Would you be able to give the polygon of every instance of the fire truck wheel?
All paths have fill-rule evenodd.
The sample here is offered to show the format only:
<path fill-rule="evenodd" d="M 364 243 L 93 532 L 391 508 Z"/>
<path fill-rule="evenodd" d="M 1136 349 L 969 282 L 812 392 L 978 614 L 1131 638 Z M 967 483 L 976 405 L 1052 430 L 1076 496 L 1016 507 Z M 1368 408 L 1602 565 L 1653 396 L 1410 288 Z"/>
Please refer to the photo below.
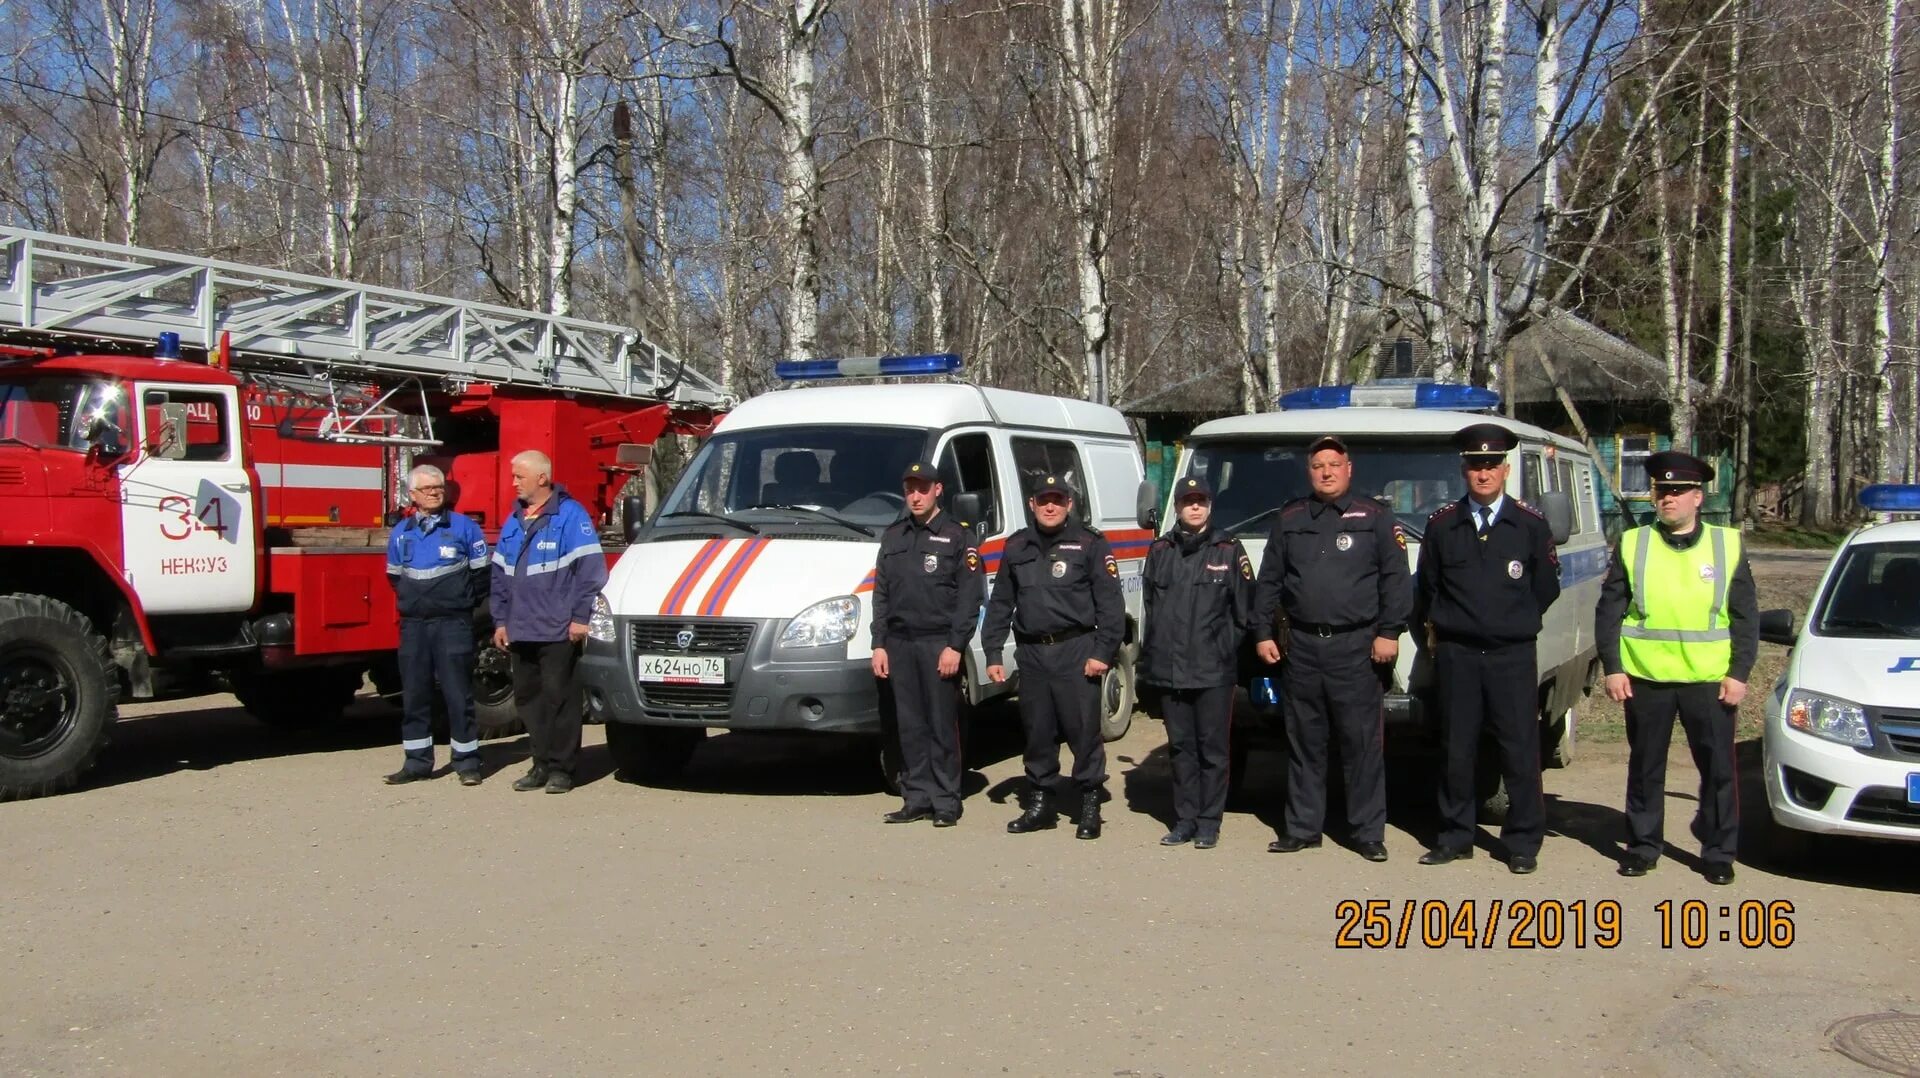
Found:
<path fill-rule="evenodd" d="M 59 601 L 36 595 L 0 595 L 0 801 L 49 795 L 71 786 L 92 763 L 116 714 L 118 679 L 106 642 L 84 615 Z"/>
<path fill-rule="evenodd" d="M 524 724 L 518 719 L 512 688 L 510 654 L 484 642 L 477 650 L 472 685 L 477 726 L 482 739 L 512 737 L 525 732 Z"/>
<path fill-rule="evenodd" d="M 651 784 L 675 781 L 683 773 L 694 753 L 708 734 L 704 728 L 650 726 L 623 722 L 607 722 L 605 726 L 608 748 L 620 777 L 627 781 Z"/>
<path fill-rule="evenodd" d="M 362 671 L 349 667 L 317 667 L 282 671 L 235 671 L 228 676 L 233 691 L 248 712 L 267 725 L 284 730 L 304 730 L 336 722 L 356 695 L 362 683 Z"/>

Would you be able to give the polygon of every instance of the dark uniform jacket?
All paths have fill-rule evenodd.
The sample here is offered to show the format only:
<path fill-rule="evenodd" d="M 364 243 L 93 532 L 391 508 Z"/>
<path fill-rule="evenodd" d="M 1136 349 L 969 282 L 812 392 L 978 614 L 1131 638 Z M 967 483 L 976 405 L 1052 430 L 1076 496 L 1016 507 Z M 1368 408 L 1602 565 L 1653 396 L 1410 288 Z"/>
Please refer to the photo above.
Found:
<path fill-rule="evenodd" d="M 1395 638 L 1406 629 L 1412 602 L 1404 534 L 1388 509 L 1372 499 L 1350 492 L 1328 503 L 1308 496 L 1285 504 L 1270 531 L 1255 589 L 1252 631 L 1256 641 L 1274 640 L 1276 614 L 1283 609 L 1296 627 L 1348 629 L 1371 625 L 1377 637 Z"/>
<path fill-rule="evenodd" d="M 1444 506 L 1429 518 L 1420 547 L 1415 623 L 1430 622 L 1437 639 L 1479 646 L 1495 646 L 1535 641 L 1541 629 L 1543 614 L 1560 595 L 1558 563 L 1549 525 L 1538 511 L 1508 496 L 1483 536 L 1476 527 L 1469 498 Z"/>
<path fill-rule="evenodd" d="M 943 637 L 947 646 L 964 653 L 973 634 L 986 589 L 977 548 L 970 531 L 945 513 L 938 513 L 924 526 L 909 516 L 889 527 L 881 536 L 872 597 L 872 645 L 875 650 L 887 647 L 889 639 Z"/>
<path fill-rule="evenodd" d="M 1731 651 L 1728 678 L 1745 683 L 1749 678 L 1758 653 L 1758 599 L 1745 544 L 1728 588 L 1727 603 L 1731 641 Z M 1621 628 L 1632 600 L 1632 587 L 1619 545 L 1615 545 L 1596 611 L 1596 647 L 1606 674 L 1624 673 L 1621 655 Z M 1665 527 L 1656 523 L 1653 529 L 1660 539 L 1676 550 L 1688 550 L 1707 533 L 1698 524 L 1691 533 L 1680 537 L 1669 534 Z"/>
<path fill-rule="evenodd" d="M 1104 535 L 1070 518 L 1051 536 L 1031 526 L 1009 536 L 989 602 L 981 639 L 988 665 L 1003 665 L 1005 640 L 1010 627 L 1019 636 L 1034 636 L 1092 629 L 1094 638 L 1091 657 L 1111 665 L 1125 636 L 1124 602 L 1118 580 L 1118 566 Z"/>
<path fill-rule="evenodd" d="M 1137 670 L 1141 683 L 1175 689 L 1210 688 L 1232 684 L 1238 680 L 1238 656 L 1252 610 L 1253 575 L 1250 562 L 1239 541 L 1220 528 L 1194 534 L 1178 527 L 1156 539 L 1148 551 L 1144 573 L 1144 638 Z"/>
<path fill-rule="evenodd" d="M 396 522 L 390 534 L 387 563 L 388 580 L 395 591 L 399 615 L 406 618 L 472 617 L 476 608 L 488 595 L 488 547 L 480 527 L 463 514 L 445 510 L 437 514 L 413 513 Z"/>

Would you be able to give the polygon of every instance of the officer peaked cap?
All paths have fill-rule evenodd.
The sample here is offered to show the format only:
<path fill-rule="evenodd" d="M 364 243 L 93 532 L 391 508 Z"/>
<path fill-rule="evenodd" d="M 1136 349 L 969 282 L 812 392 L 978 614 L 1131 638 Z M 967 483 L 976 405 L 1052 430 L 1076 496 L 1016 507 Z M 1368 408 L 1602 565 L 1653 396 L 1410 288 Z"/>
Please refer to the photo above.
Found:
<path fill-rule="evenodd" d="M 916 460 L 906 466 L 901 477 L 902 482 L 913 479 L 920 479 L 930 482 L 940 482 L 936 468 L 930 463 L 923 460 Z"/>
<path fill-rule="evenodd" d="M 1647 459 L 1647 470 L 1652 485 L 1656 487 L 1697 487 L 1713 480 L 1715 471 L 1711 464 L 1691 454 L 1673 450 L 1668 450 L 1652 454 Z"/>
<path fill-rule="evenodd" d="M 1518 445 L 1518 436 L 1506 427 L 1491 423 L 1476 423 L 1461 429 L 1454 437 L 1454 443 L 1463 457 L 1503 456 Z"/>

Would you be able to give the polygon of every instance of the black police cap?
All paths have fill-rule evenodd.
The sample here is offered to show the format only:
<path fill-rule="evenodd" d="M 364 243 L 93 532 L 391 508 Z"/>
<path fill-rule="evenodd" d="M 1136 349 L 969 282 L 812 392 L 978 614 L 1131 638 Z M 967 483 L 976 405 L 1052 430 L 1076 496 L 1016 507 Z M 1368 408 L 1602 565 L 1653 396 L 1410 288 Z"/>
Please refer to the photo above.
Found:
<path fill-rule="evenodd" d="M 1464 457 L 1503 456 L 1519 444 L 1518 436 L 1506 427 L 1491 423 L 1478 423 L 1462 428 L 1454 437 L 1454 443 Z"/>
<path fill-rule="evenodd" d="M 1189 497 L 1199 497 L 1211 499 L 1212 491 L 1207 480 L 1201 476 L 1189 476 L 1180 479 L 1175 483 L 1174 494 L 1176 501 L 1182 500 Z"/>
<path fill-rule="evenodd" d="M 1344 455 L 1350 455 L 1347 445 L 1342 438 L 1336 435 L 1321 435 L 1308 445 L 1308 456 L 1311 457 L 1324 449 L 1334 449 Z"/>
<path fill-rule="evenodd" d="M 1647 459 L 1647 471 L 1652 485 L 1656 487 L 1692 487 L 1701 486 L 1713 480 L 1715 472 L 1711 464 L 1694 455 L 1674 450 L 1669 450 L 1651 454 Z"/>
<path fill-rule="evenodd" d="M 923 460 L 918 460 L 911 463 L 905 468 L 901 477 L 902 482 L 913 479 L 920 479 L 930 482 L 939 482 L 938 473 L 932 464 Z"/>
<path fill-rule="evenodd" d="M 1060 495 L 1070 499 L 1075 495 L 1072 489 L 1060 476 L 1053 474 L 1049 474 L 1042 477 L 1035 485 L 1030 493 L 1030 497 L 1035 498 L 1050 495 Z"/>

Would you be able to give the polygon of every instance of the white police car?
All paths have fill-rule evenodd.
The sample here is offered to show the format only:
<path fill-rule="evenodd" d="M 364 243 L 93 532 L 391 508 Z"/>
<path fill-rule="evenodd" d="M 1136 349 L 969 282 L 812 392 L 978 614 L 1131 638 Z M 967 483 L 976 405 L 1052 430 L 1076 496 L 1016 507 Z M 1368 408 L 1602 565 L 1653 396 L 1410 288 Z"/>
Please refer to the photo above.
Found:
<path fill-rule="evenodd" d="M 1862 491 L 1861 503 L 1872 511 L 1913 518 L 1864 526 L 1846 539 L 1827 568 L 1801 632 L 1795 635 L 1785 611 L 1762 616 L 1762 638 L 1794 647 L 1789 667 L 1765 704 L 1764 775 L 1773 820 L 1790 832 L 1782 837 L 1790 847 L 1797 832 L 1920 841 L 1920 486 L 1880 485 Z"/>

